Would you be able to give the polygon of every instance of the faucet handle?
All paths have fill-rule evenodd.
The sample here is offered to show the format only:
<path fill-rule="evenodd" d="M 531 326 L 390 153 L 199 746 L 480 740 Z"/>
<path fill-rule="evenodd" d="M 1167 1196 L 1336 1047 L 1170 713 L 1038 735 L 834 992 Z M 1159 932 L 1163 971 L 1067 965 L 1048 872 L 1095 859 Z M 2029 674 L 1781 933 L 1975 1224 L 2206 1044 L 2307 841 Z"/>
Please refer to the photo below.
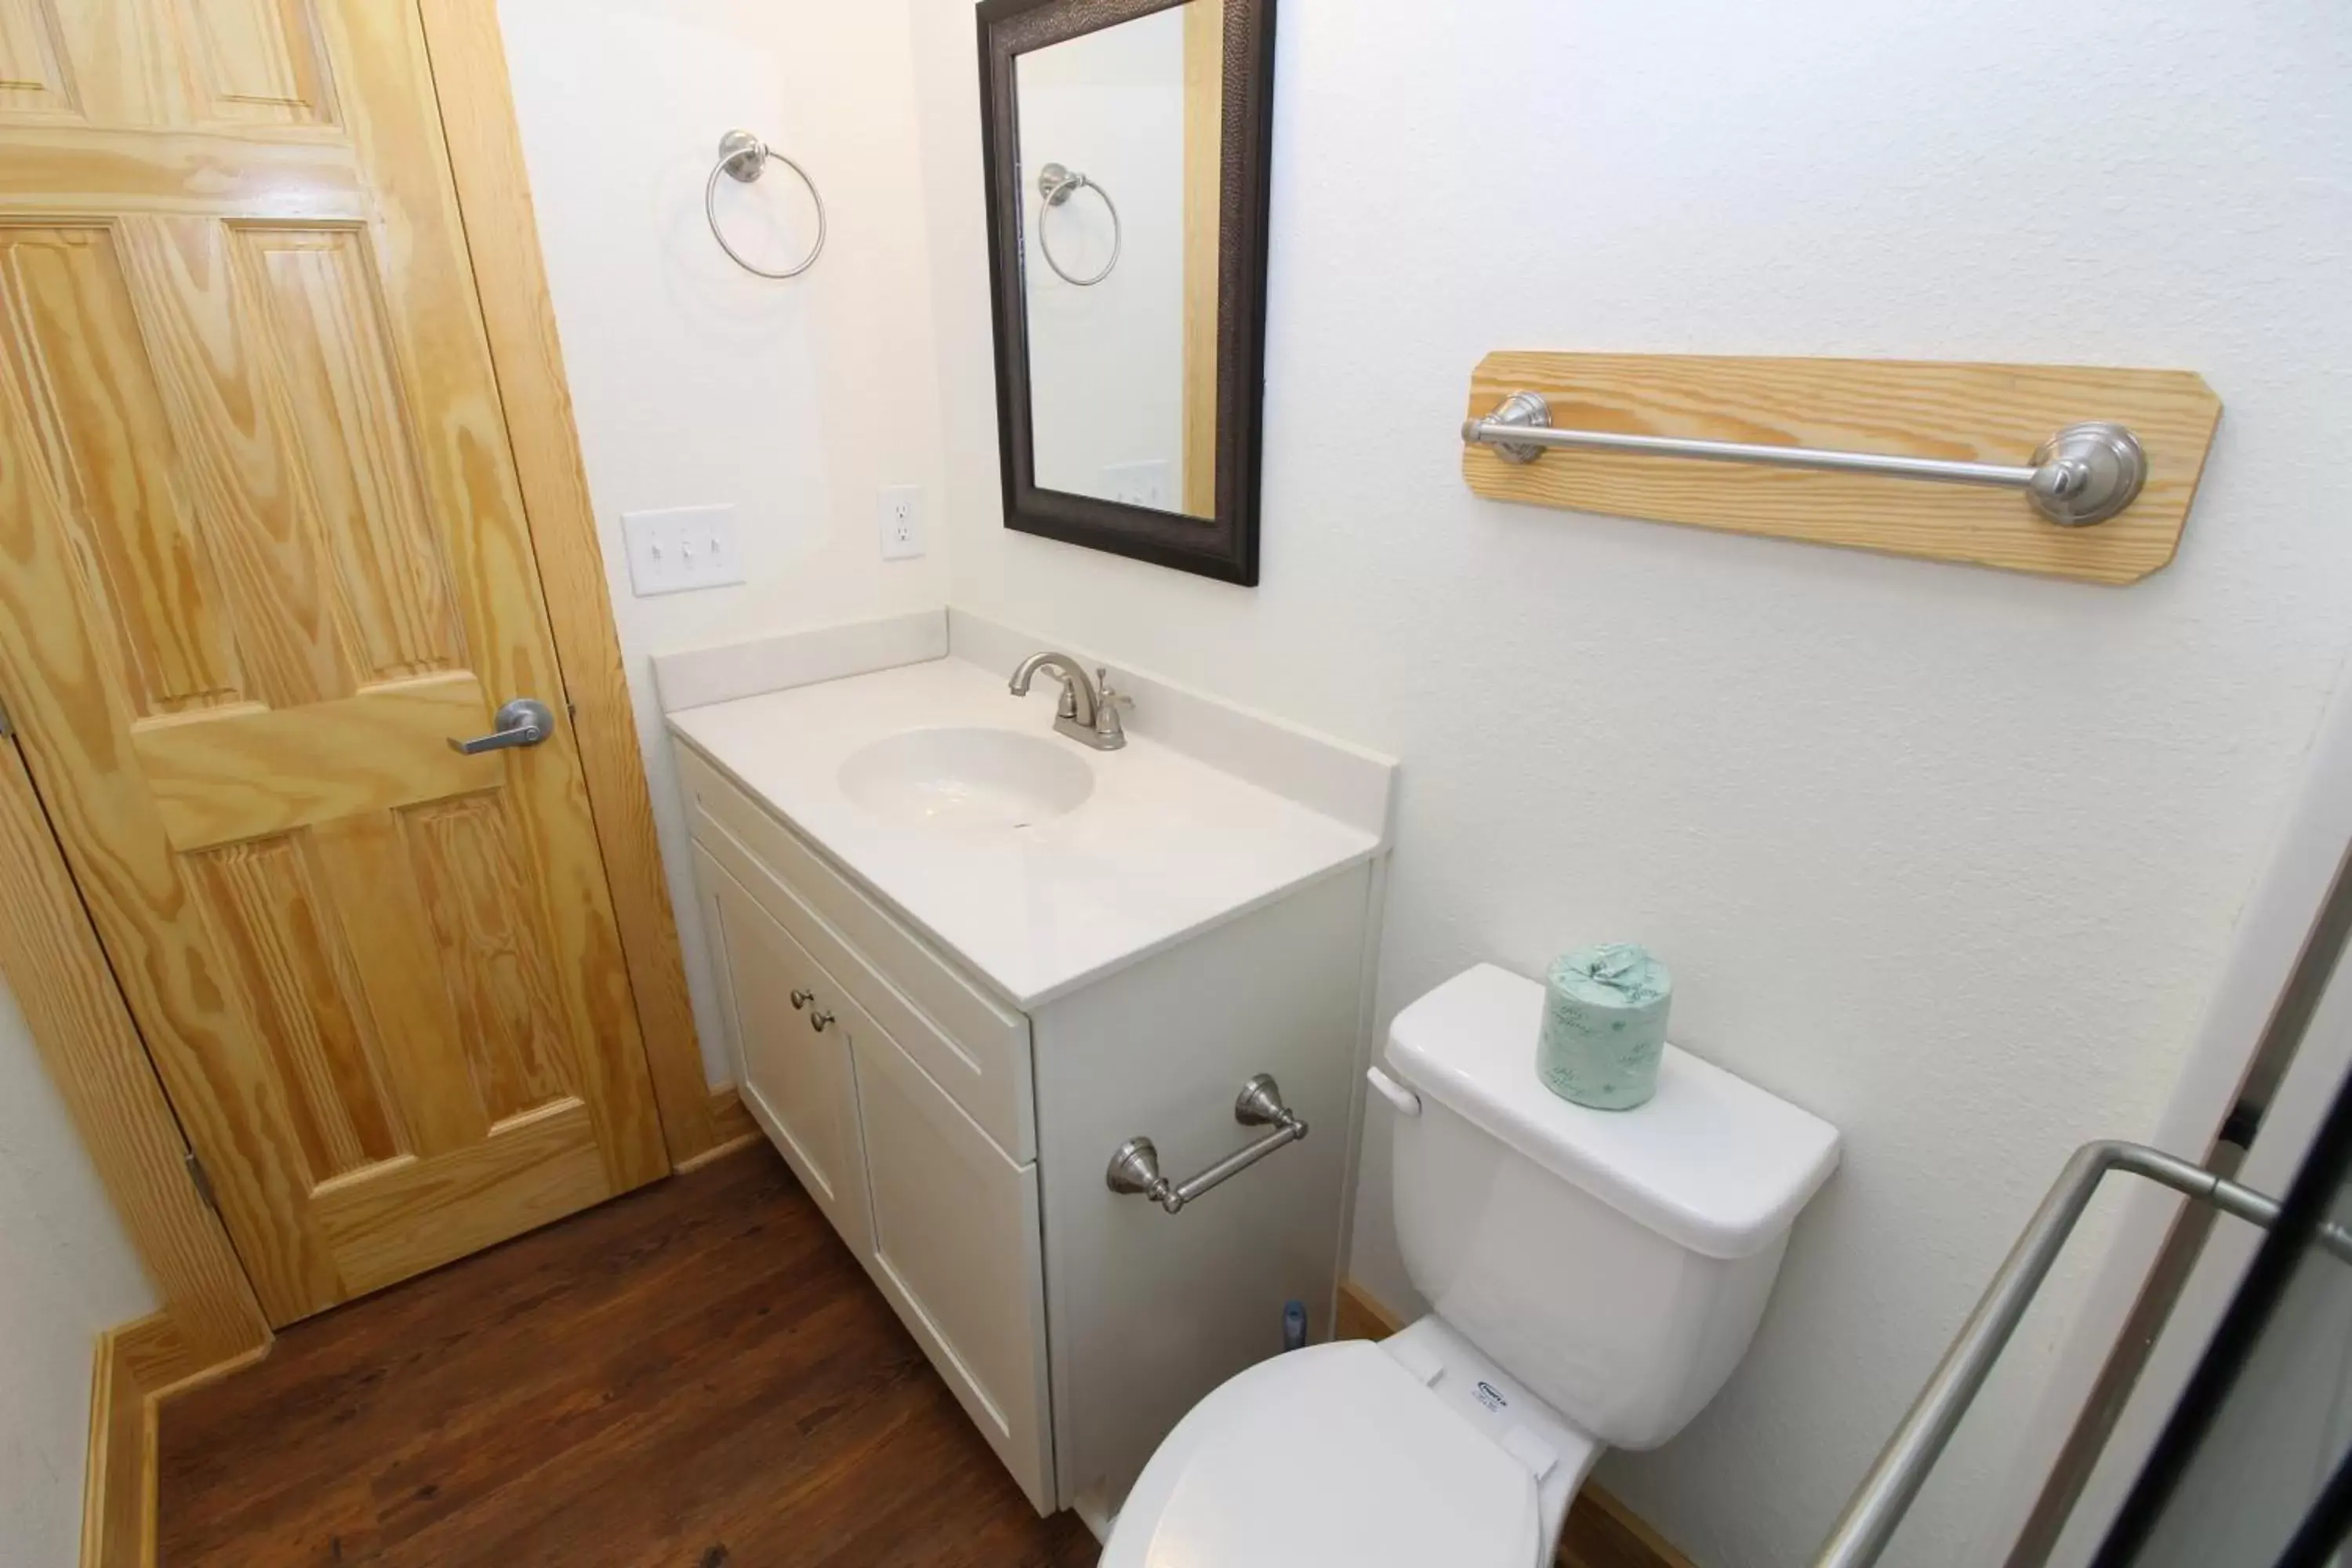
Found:
<path fill-rule="evenodd" d="M 1134 700 L 1125 693 L 1115 689 L 1107 667 L 1097 666 L 1096 672 L 1097 701 L 1095 727 L 1097 734 L 1107 740 L 1124 743 L 1124 731 L 1118 710 L 1123 707 L 1131 708 Z"/>

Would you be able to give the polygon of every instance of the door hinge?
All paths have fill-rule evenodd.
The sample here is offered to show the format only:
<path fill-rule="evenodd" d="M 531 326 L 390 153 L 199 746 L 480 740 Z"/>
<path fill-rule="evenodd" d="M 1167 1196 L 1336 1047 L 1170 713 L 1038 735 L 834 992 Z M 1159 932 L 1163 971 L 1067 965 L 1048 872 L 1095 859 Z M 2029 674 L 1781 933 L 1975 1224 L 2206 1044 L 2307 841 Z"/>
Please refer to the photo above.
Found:
<path fill-rule="evenodd" d="M 192 1182 L 203 1202 L 216 1213 L 220 1208 L 214 1185 L 201 1159 L 194 1151 L 188 1151 L 184 1156 L 185 1168 Z"/>

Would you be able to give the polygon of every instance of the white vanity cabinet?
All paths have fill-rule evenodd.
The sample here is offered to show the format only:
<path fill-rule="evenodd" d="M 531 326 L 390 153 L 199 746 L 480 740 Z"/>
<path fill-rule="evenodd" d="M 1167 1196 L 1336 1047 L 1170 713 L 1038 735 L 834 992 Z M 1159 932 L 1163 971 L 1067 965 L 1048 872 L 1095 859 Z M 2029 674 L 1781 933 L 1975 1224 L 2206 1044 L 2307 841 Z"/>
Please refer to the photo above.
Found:
<path fill-rule="evenodd" d="M 694 746 L 680 739 L 676 756 L 693 831 L 695 873 L 743 1100 L 1040 1512 L 1077 1506 L 1098 1523 L 1181 1414 L 1223 1378 L 1278 1350 L 1285 1301 L 1305 1302 L 1316 1338 L 1329 1333 L 1354 1113 L 1374 866 L 1349 864 L 1024 1007 L 944 950 Z M 1170 1176 L 1185 1178 L 1260 1135 L 1234 1122 L 1234 1101 L 1246 1079 L 1271 1072 L 1311 1131 L 1174 1214 L 1107 1187 L 1109 1157 L 1129 1136 L 1150 1135 Z M 1005 921 L 1051 919 L 1007 889 Z"/>

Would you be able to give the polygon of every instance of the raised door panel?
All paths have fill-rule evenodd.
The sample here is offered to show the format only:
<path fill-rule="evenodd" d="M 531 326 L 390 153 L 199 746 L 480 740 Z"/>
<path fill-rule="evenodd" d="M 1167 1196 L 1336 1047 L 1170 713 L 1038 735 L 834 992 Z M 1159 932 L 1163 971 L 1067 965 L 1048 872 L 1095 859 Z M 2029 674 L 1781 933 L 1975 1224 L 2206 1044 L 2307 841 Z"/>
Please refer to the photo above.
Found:
<path fill-rule="evenodd" d="M 466 757 L 449 741 L 487 731 L 507 697 L 563 701 L 415 16 L 409 6 L 333 0 L 0 0 L 4 60 L 48 59 L 101 130 L 0 114 L 0 157 L 29 176 L 0 195 L 0 686 L 20 722 L 28 762 L 179 1117 L 205 1163 L 259 1298 L 281 1323 L 656 1176 L 667 1169 L 578 759 L 568 725 L 534 750 Z"/>
<path fill-rule="evenodd" d="M 876 1278 L 991 1446 L 1041 1514 L 1055 1510 L 1045 1351 L 1042 1243 L 1035 1164 L 1015 1164 L 887 1034 L 869 1028 L 853 1036 L 873 1215 Z"/>
<path fill-rule="evenodd" d="M 0 119 L 43 118 L 68 120 L 78 118 L 77 100 L 65 68 L 66 59 L 53 0 L 0 0 Z"/>
<path fill-rule="evenodd" d="M 338 113 L 320 7 L 314 0 L 0 0 L 0 121 L 47 121 L 121 129 L 284 129 L 331 125 Z"/>
<path fill-rule="evenodd" d="M 241 124 L 277 125 L 319 124 L 331 121 L 333 113 L 318 21 L 311 0 L 178 0 L 193 106 L 200 119 Z"/>
<path fill-rule="evenodd" d="M 872 1241 L 857 1096 L 838 989 L 822 969 L 707 851 L 697 849 L 696 868 L 731 1026 L 740 1090 L 746 1105 L 796 1172 L 839 1234 L 862 1260 L 871 1260 Z"/>
<path fill-rule="evenodd" d="M 75 121 L 94 126 L 152 128 L 187 123 L 188 107 L 180 29 L 165 0 L 0 0 L 26 16 L 26 33 L 37 25 L 45 32 L 58 77 L 72 104 Z"/>

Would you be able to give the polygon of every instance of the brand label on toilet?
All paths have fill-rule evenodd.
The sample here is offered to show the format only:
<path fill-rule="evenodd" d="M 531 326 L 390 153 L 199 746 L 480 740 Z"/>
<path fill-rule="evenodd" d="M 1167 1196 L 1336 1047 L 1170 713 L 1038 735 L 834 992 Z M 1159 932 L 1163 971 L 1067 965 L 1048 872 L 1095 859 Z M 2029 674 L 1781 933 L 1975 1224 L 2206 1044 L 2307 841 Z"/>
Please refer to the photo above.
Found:
<path fill-rule="evenodd" d="M 1475 1394 L 1479 1403 L 1490 1411 L 1500 1411 L 1507 1407 L 1508 1402 L 1503 1394 L 1491 1384 L 1484 1381 L 1480 1381 L 1475 1384 Z"/>

